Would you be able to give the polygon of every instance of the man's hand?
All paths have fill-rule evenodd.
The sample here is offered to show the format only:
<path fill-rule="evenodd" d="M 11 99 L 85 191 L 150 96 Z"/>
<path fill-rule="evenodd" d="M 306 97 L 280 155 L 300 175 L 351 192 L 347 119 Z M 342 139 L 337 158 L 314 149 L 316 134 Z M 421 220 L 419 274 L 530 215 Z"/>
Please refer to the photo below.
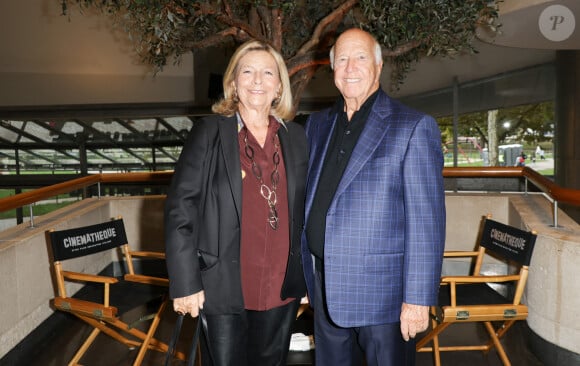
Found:
<path fill-rule="evenodd" d="M 424 331 L 428 328 L 429 314 L 429 306 L 418 305 L 403 303 L 400 319 L 402 336 L 406 342 L 411 338 L 415 338 L 416 334 Z"/>
<path fill-rule="evenodd" d="M 177 298 L 173 300 L 173 305 L 174 311 L 181 314 L 185 314 L 189 313 L 194 318 L 199 315 L 199 310 L 203 309 L 203 305 L 205 301 L 204 291 L 203 290 L 187 297 Z"/>

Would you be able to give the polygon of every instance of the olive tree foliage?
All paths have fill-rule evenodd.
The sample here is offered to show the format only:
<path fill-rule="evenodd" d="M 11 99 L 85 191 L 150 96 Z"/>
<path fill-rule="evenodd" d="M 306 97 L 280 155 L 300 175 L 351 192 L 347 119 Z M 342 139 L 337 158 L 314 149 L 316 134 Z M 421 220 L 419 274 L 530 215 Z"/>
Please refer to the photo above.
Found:
<path fill-rule="evenodd" d="M 329 64 L 328 53 L 338 34 L 345 29 L 354 26 L 367 30 L 375 36 L 383 46 L 383 57 L 391 65 L 393 85 L 399 86 L 415 62 L 426 56 L 451 56 L 464 52 L 475 52 L 472 45 L 477 29 L 493 32 L 497 31 L 498 4 L 501 0 L 338 0 L 299 0 L 293 1 L 276 0 L 61 0 L 63 14 L 71 17 L 71 7 L 100 10 L 104 15 L 114 17 L 116 25 L 128 34 L 143 63 L 150 65 L 158 72 L 172 59 L 178 61 L 183 54 L 210 47 L 233 47 L 249 39 L 261 40 L 269 43 L 282 54 L 285 59 L 291 79 L 295 106 L 302 92 L 317 70 Z"/>

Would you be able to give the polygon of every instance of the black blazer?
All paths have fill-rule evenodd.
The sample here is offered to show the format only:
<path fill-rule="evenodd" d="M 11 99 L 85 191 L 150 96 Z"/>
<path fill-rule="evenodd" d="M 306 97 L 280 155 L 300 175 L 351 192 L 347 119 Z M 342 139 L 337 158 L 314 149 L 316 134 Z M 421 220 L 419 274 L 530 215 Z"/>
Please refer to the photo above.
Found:
<path fill-rule="evenodd" d="M 205 296 L 204 310 L 210 314 L 221 314 L 238 313 L 244 309 L 240 271 L 240 238 L 242 186 L 238 139 L 237 118 L 213 115 L 204 118 L 194 123 L 176 166 L 166 201 L 165 212 L 165 241 L 171 298 L 185 297 L 204 289 Z M 305 286 L 300 253 L 300 243 L 304 217 L 304 203 L 308 156 L 306 139 L 303 127 L 290 121 L 279 128 L 278 133 L 286 169 L 290 225 L 290 248 L 286 273 L 280 295 L 281 299 L 305 296 Z"/>

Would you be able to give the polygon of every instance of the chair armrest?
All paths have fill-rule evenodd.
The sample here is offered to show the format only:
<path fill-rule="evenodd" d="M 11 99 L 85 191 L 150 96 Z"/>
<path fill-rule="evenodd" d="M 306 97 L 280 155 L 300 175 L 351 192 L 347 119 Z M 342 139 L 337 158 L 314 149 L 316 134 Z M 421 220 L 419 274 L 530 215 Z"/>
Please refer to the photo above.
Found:
<path fill-rule="evenodd" d="M 107 306 L 98 303 L 72 298 L 55 297 L 53 301 L 55 307 L 60 310 L 74 313 L 100 319 L 114 319 L 117 314 L 117 308 L 112 306 Z"/>
<path fill-rule="evenodd" d="M 161 252 L 149 251 L 132 251 L 130 252 L 131 256 L 145 258 L 161 259 L 165 259 L 165 253 Z"/>
<path fill-rule="evenodd" d="M 169 285 L 169 280 L 166 278 L 157 277 L 144 275 L 134 274 L 126 274 L 123 278 L 127 281 L 153 285 L 160 286 L 168 287 Z"/>
<path fill-rule="evenodd" d="M 516 281 L 520 279 L 520 275 L 496 275 L 492 276 L 445 276 L 441 278 L 441 284 L 454 284 L 459 283 L 463 284 L 474 283 L 491 283 Z"/>
<path fill-rule="evenodd" d="M 459 305 L 455 307 L 444 307 L 442 312 L 443 322 L 450 323 L 459 321 L 462 322 L 487 321 L 521 320 L 522 320 L 528 317 L 528 309 L 526 305 L 501 304 L 497 305 L 491 304 L 489 305 L 473 305 L 463 306 Z"/>
<path fill-rule="evenodd" d="M 480 253 L 477 251 L 445 251 L 444 254 L 444 258 L 459 257 L 475 257 Z"/>
<path fill-rule="evenodd" d="M 75 272 L 67 271 L 61 271 L 64 278 L 71 280 L 90 282 L 103 283 L 107 283 L 112 284 L 118 282 L 118 279 L 112 277 L 95 275 Z"/>

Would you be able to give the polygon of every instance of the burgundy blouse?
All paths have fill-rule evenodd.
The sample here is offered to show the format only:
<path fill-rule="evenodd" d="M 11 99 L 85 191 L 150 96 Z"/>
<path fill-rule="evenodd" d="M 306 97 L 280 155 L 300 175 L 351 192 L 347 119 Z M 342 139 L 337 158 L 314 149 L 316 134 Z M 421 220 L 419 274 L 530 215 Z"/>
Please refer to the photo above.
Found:
<path fill-rule="evenodd" d="M 280 123 L 271 117 L 264 146 L 262 149 L 252 134 L 244 126 L 240 131 L 238 136 L 242 175 L 242 216 L 240 253 L 241 265 L 241 279 L 245 308 L 249 310 L 268 310 L 289 303 L 294 299 L 281 300 L 280 293 L 286 270 L 290 243 L 286 171 L 282 151 L 277 134 Z M 280 159 L 278 166 L 279 178 L 276 191 L 277 199 L 276 207 L 278 214 L 278 230 L 273 230 L 268 221 L 269 207 L 267 202 L 260 192 L 260 184 L 252 170 L 251 159 L 247 156 L 244 138 L 247 132 L 248 145 L 254 150 L 254 161 L 260 166 L 264 184 L 272 189 L 271 175 L 275 168 L 274 159 L 275 146 L 274 141 L 278 144 L 278 152 Z"/>

